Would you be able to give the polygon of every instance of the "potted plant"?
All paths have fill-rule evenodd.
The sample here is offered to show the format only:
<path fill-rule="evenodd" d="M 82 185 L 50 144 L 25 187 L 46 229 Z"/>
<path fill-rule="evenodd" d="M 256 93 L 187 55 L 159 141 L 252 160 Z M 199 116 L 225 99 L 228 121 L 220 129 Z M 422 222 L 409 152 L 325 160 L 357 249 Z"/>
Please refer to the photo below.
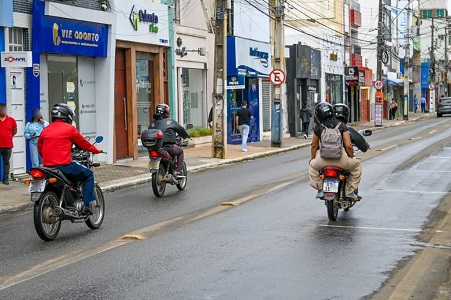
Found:
<path fill-rule="evenodd" d="M 196 128 L 188 129 L 188 133 L 189 133 L 192 139 L 188 141 L 188 145 L 194 146 L 204 144 L 211 143 L 212 141 L 212 130 L 211 128 L 201 127 L 194 127 Z"/>

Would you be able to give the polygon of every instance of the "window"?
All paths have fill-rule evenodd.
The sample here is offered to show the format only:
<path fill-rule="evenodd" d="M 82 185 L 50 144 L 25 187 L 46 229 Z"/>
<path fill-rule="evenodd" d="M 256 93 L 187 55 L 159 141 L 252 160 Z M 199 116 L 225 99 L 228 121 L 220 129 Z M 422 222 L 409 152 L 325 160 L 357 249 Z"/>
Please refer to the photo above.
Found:
<path fill-rule="evenodd" d="M 436 12 L 435 17 L 439 17 L 444 18 L 445 16 L 445 10 L 441 9 L 439 9 L 434 12 Z"/>
<path fill-rule="evenodd" d="M 9 28 L 9 51 L 24 51 L 24 32 L 22 28 Z"/>
<path fill-rule="evenodd" d="M 422 18 L 425 19 L 432 18 L 433 16 L 432 10 L 422 10 Z"/>

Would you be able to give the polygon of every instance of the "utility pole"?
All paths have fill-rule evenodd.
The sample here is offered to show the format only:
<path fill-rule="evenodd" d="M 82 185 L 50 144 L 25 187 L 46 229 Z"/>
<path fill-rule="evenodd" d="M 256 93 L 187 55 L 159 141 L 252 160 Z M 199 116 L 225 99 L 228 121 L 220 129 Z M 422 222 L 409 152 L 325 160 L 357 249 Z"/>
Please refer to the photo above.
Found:
<path fill-rule="evenodd" d="M 430 113 L 435 111 L 432 110 L 436 108 L 432 105 L 435 104 L 435 95 L 436 91 L 435 84 L 436 73 L 435 68 L 435 31 L 434 20 L 434 16 L 432 16 L 431 21 L 431 41 L 430 58 L 431 62 L 430 69 L 430 74 L 429 83 L 433 85 L 434 87 L 435 88 L 429 90 L 430 95 L 429 96 L 429 103 L 428 108 Z"/>
<path fill-rule="evenodd" d="M 214 93 L 213 114 L 212 149 L 212 157 L 215 158 L 226 159 L 227 141 L 227 115 L 226 102 L 227 96 L 225 87 L 227 78 L 227 23 L 228 13 L 227 0 L 216 0 L 215 38 L 215 61 L 214 68 L 215 70 L 214 81 L 216 85 Z"/>
<path fill-rule="evenodd" d="M 384 49 L 383 44 L 383 30 L 384 26 L 383 21 L 383 0 L 379 0 L 379 4 L 378 23 L 377 46 L 377 76 L 376 80 L 382 80 L 382 53 Z"/>
<path fill-rule="evenodd" d="M 402 102 L 403 120 L 408 120 L 409 97 L 410 86 L 409 80 L 409 76 L 410 60 L 411 62 L 410 55 L 410 35 L 411 27 L 410 22 L 411 18 L 410 17 L 411 9 L 410 4 L 410 0 L 408 0 L 407 7 L 408 5 L 407 12 L 407 21 L 405 41 L 406 45 L 405 49 L 404 64 L 404 94 Z"/>
<path fill-rule="evenodd" d="M 284 36 L 284 4 L 285 0 L 271 0 L 270 3 L 273 13 L 275 21 L 274 22 L 274 31 L 270 31 L 273 34 L 272 39 L 274 49 L 273 64 L 273 68 L 282 70 L 286 74 L 284 58 L 284 51 L 285 47 Z M 271 147 L 282 147 L 283 141 L 283 123 L 284 118 L 282 100 L 284 87 L 284 83 L 281 85 L 275 86 L 274 97 L 272 105 L 271 124 Z"/>
<path fill-rule="evenodd" d="M 448 19 L 446 19 L 445 36 L 445 77 L 444 75 L 445 81 L 444 83 L 446 88 L 445 90 L 445 94 L 447 98 L 449 95 L 449 89 L 448 82 L 449 78 L 448 77 L 449 67 L 449 63 L 448 58 L 449 60 L 448 53 L 448 42 L 449 36 L 448 38 L 449 33 L 448 24 Z"/>

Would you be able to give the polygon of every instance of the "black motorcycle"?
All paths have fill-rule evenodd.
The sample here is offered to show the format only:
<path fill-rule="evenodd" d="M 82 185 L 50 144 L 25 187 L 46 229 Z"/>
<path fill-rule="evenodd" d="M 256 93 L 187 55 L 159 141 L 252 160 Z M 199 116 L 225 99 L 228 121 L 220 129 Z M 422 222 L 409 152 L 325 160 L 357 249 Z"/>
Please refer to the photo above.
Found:
<path fill-rule="evenodd" d="M 29 185 L 29 190 L 31 193 L 31 201 L 35 203 L 34 208 L 34 223 L 36 231 L 39 237 L 45 241 L 51 241 L 56 238 L 60 230 L 62 220 L 69 220 L 73 223 L 80 223 L 85 222 L 90 229 L 98 229 L 101 225 L 104 218 L 105 206 L 103 193 L 99 185 L 95 182 L 95 196 L 96 200 L 91 203 L 92 215 L 84 214 L 82 212 L 84 205 L 82 194 L 82 190 L 83 182 L 69 180 L 60 170 L 41 166 L 30 170 L 30 174 L 33 179 L 24 182 Z M 88 151 L 79 149 L 74 146 L 72 153 L 72 160 L 90 169 L 101 165 L 92 161 L 93 155 Z M 95 144 L 102 141 L 104 137 L 98 136 L 95 141 Z"/>
<path fill-rule="evenodd" d="M 163 132 L 158 129 L 149 129 L 142 132 L 141 137 L 142 145 L 148 150 L 149 156 L 149 161 L 148 166 L 152 176 L 152 188 L 153 192 L 156 197 L 162 197 L 165 192 L 167 184 L 175 185 L 181 191 L 185 189 L 187 182 L 187 170 L 186 163 L 184 163 L 181 174 L 176 174 L 177 157 L 172 157 L 167 151 L 163 149 Z M 180 136 L 177 136 L 176 143 L 179 147 L 186 147 L 187 145 Z"/>

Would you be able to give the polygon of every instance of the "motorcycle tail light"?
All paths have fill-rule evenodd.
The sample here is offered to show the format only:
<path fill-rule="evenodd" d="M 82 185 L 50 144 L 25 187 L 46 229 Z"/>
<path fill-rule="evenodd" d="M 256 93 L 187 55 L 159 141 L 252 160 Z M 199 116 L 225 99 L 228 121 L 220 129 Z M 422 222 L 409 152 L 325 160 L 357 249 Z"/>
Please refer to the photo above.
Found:
<path fill-rule="evenodd" d="M 38 170 L 32 170 L 31 169 L 30 174 L 34 179 L 40 179 L 45 178 L 45 174 L 42 171 Z"/>
<path fill-rule="evenodd" d="M 154 150 L 150 150 L 149 152 L 149 156 L 152 158 L 156 158 L 160 156 L 159 155 L 158 151 Z"/>
<path fill-rule="evenodd" d="M 155 137 L 158 138 L 163 138 L 163 133 L 164 132 L 160 131 L 156 133 Z"/>
<path fill-rule="evenodd" d="M 334 170 L 326 170 L 325 172 L 325 176 L 328 177 L 337 177 L 338 175 L 336 171 Z"/>

